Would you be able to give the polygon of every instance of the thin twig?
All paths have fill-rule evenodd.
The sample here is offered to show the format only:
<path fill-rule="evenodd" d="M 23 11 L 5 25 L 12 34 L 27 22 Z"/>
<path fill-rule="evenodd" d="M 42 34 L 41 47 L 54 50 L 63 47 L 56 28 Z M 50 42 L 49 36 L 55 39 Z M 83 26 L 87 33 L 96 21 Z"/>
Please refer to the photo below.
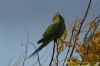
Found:
<path fill-rule="evenodd" d="M 39 63 L 40 59 L 44 59 L 45 56 L 46 56 L 46 53 L 47 53 L 48 49 L 46 48 L 46 50 L 43 55 L 41 55 L 41 57 L 39 56 L 39 60 L 36 61 L 34 64 L 32 64 L 32 66 L 36 66 L 37 63 Z M 29 43 L 35 46 L 32 42 Z M 47 61 L 47 58 L 46 58 L 45 63 Z M 38 53 L 38 52 L 37 53 Z M 41 64 L 41 63 L 40 63 Z M 41 66 L 42 66 L 42 65 Z"/>
<path fill-rule="evenodd" d="M 22 62 L 24 58 L 23 54 L 25 53 L 23 52 L 22 52 L 18 59 L 12 66 L 19 66 Z"/>
<path fill-rule="evenodd" d="M 54 42 L 53 51 L 50 63 L 49 62 L 49 66 L 53 65 L 52 64 L 53 59 L 55 51 L 55 40 Z"/>
<path fill-rule="evenodd" d="M 78 20 L 76 20 L 71 33 L 70 42 L 71 43 L 73 35 L 75 29 L 76 21 Z M 64 60 L 63 66 L 64 66 L 65 63 L 68 56 L 70 50 L 70 46 L 69 45 L 68 50 L 66 56 Z"/>
<path fill-rule="evenodd" d="M 86 18 L 91 4 L 91 0 L 90 0 L 89 4 L 84 17 L 80 25 L 79 30 L 77 33 L 78 37 L 81 31 L 81 29 Z M 72 55 L 75 47 L 75 44 L 77 40 L 74 41 L 74 46 L 72 48 L 71 54 L 70 55 L 70 59 Z"/>
<path fill-rule="evenodd" d="M 39 64 L 39 66 L 41 66 L 41 64 L 38 52 L 37 53 L 37 57 Z M 31 43 L 36 50 L 36 47 L 31 41 Z"/>
<path fill-rule="evenodd" d="M 9 61 L 8 66 L 11 66 L 11 63 L 13 59 L 12 57 Z"/>
<path fill-rule="evenodd" d="M 100 20 L 98 20 L 96 26 L 96 30 L 93 31 L 90 35 L 88 39 L 89 39 L 89 43 L 93 37 L 93 36 L 95 33 L 97 29 L 97 28 L 99 25 Z M 88 52 L 89 46 L 88 46 L 86 55 Z"/>
<path fill-rule="evenodd" d="M 60 54 L 58 50 L 58 44 L 56 42 L 57 48 L 57 53 L 56 58 L 57 60 L 56 65 L 58 66 L 59 59 L 58 58 L 59 54 Z"/>
<path fill-rule="evenodd" d="M 22 66 L 26 65 L 25 64 L 26 59 L 27 55 L 28 48 L 29 40 L 29 31 L 27 29 L 27 41 L 25 50 L 25 54 Z"/>
<path fill-rule="evenodd" d="M 89 33 L 92 28 L 93 27 L 89 27 L 88 31 L 87 32 L 84 37 L 83 42 L 85 42 L 86 43 L 88 38 L 89 37 L 87 37 Z M 99 18 L 100 16 L 99 14 L 98 16 L 94 18 L 95 20 Z M 98 21 L 99 23 L 99 20 Z"/>

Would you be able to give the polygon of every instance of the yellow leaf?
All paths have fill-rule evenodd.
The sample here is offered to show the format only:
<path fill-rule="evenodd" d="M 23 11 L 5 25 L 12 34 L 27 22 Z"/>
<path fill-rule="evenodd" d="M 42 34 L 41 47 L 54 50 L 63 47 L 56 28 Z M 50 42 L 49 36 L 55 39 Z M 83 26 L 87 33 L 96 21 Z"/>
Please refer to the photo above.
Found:
<path fill-rule="evenodd" d="M 57 48 L 58 52 L 62 52 L 64 50 L 64 46 L 63 43 L 59 42 L 58 47 Z"/>
<path fill-rule="evenodd" d="M 69 42 L 67 42 L 66 41 L 65 46 L 69 47 L 67 46 L 71 46 L 73 45 Z"/>
<path fill-rule="evenodd" d="M 65 30 L 64 34 L 62 36 L 62 40 L 65 40 L 67 36 L 67 31 Z"/>
<path fill-rule="evenodd" d="M 96 32 L 94 35 L 94 37 L 99 38 L 100 38 L 100 32 Z"/>
<path fill-rule="evenodd" d="M 92 26 L 94 32 L 97 28 L 95 24 Z"/>
<path fill-rule="evenodd" d="M 97 28 L 96 24 L 96 22 L 97 24 L 96 19 L 94 19 L 90 24 L 90 25 L 92 28 L 94 32 Z"/>
<path fill-rule="evenodd" d="M 91 26 L 96 23 L 96 19 L 94 19 L 94 20 L 90 22 L 90 26 Z"/>
<path fill-rule="evenodd" d="M 68 66 L 77 66 L 80 61 L 76 58 L 69 58 L 66 60 L 66 64 L 68 64 Z"/>
<path fill-rule="evenodd" d="M 76 34 L 73 35 L 74 39 L 79 40 L 79 36 Z"/>
<path fill-rule="evenodd" d="M 95 41 L 96 44 L 99 44 L 100 43 L 100 39 L 96 38 Z"/>
<path fill-rule="evenodd" d="M 85 50 L 85 46 L 81 45 L 82 46 L 78 47 L 77 51 L 79 52 L 83 52 Z"/>

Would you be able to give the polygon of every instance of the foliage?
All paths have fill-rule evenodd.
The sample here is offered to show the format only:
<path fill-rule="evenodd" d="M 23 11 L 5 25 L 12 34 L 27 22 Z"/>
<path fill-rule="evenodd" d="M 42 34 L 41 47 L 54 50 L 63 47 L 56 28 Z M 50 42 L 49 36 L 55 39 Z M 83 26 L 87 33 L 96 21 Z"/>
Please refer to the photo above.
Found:
<path fill-rule="evenodd" d="M 61 66 L 85 66 L 89 65 L 87 66 L 100 66 L 100 62 L 99 64 L 100 60 L 100 27 L 99 29 L 100 25 L 100 15 L 99 15 L 96 17 L 95 17 L 88 22 L 86 22 L 90 24 L 86 26 L 83 26 L 84 22 L 86 23 L 85 20 L 87 16 L 87 12 L 88 13 L 91 2 L 91 0 L 90 1 L 90 2 L 88 6 L 87 10 L 83 19 L 78 21 L 76 18 L 76 20 L 73 24 L 73 26 L 71 27 L 67 27 L 67 28 L 64 33 L 60 38 L 58 38 L 56 43 L 54 42 L 53 52 L 52 55 L 51 60 L 49 65 L 51 66 L 52 63 L 52 66 L 54 65 L 58 66 L 58 64 L 60 64 L 62 62 L 62 65 Z M 62 55 L 63 51 L 65 55 L 66 55 L 62 61 L 61 62 L 58 57 L 60 56 L 58 55 Z M 41 66 L 39 57 L 38 53 L 37 53 L 39 65 Z M 74 55 L 74 53 L 77 53 L 79 55 L 77 59 Z M 59 20 L 59 19 L 54 20 L 55 18 L 54 16 L 53 19 L 54 23 L 58 22 L 56 20 L 60 21 Z M 54 58 L 55 54 L 56 54 L 56 58 Z M 84 28 L 81 27 L 88 27 L 84 29 Z M 71 31 L 70 31 L 67 29 L 71 29 Z M 56 48 L 55 47 L 56 44 Z M 55 51 L 56 49 L 56 52 Z"/>
<path fill-rule="evenodd" d="M 80 36 L 76 34 L 75 35 L 76 31 L 72 32 L 74 33 L 72 39 L 73 37 L 73 41 L 71 42 L 66 41 L 65 39 L 68 35 L 67 36 L 67 31 L 65 31 L 64 35 L 59 39 L 58 40 L 58 46 L 59 44 L 58 49 L 60 53 L 64 50 L 64 46 L 69 47 L 69 46 L 72 47 L 75 45 L 77 53 L 80 55 L 81 59 L 82 60 L 80 60 L 76 58 L 73 57 L 75 56 L 73 56 L 69 58 L 67 58 L 66 63 L 68 63 L 69 66 L 72 65 L 77 66 L 78 64 L 85 65 L 90 64 L 91 65 L 95 64 L 94 65 L 98 62 L 100 61 L 100 32 L 98 26 L 100 26 L 99 23 L 99 19 L 98 21 L 95 17 L 90 23 L 89 25 L 90 27 L 89 31 L 87 31 L 85 35 L 85 33 L 81 33 L 83 34 L 83 40 L 84 38 L 83 42 L 80 42 L 79 40 L 81 36 Z M 77 40 L 77 42 L 74 42 L 74 40 Z"/>

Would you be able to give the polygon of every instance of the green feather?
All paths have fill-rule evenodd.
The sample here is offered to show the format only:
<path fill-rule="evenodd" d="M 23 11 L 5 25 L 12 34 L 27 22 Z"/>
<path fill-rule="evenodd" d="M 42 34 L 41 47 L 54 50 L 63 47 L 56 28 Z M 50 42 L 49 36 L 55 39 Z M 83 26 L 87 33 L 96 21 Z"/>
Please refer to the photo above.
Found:
<path fill-rule="evenodd" d="M 54 21 L 53 24 L 49 25 L 45 32 L 44 33 L 42 39 L 41 39 L 37 42 L 39 43 L 37 44 L 42 43 L 39 48 L 34 51 L 29 57 L 31 57 L 35 55 L 35 54 L 41 50 L 42 50 L 42 47 L 43 49 L 46 45 L 50 44 L 48 43 L 50 42 L 62 36 L 62 35 L 66 29 L 63 17 L 59 14 L 57 14 L 56 16 L 55 14 L 53 21 Z"/>
<path fill-rule="evenodd" d="M 44 42 L 46 43 L 42 43 L 39 47 L 40 48 L 38 48 L 29 56 L 26 58 L 32 58 L 30 57 L 35 56 L 35 54 L 44 48 L 48 43 L 49 42 Z"/>

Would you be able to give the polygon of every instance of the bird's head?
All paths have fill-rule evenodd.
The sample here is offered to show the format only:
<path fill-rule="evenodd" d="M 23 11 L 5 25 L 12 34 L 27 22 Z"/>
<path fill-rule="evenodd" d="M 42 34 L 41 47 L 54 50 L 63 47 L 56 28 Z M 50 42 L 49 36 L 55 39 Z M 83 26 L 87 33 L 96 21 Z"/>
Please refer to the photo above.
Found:
<path fill-rule="evenodd" d="M 61 16 L 59 12 L 57 12 L 53 17 L 53 21 L 54 23 L 61 22 L 63 21 L 61 20 L 64 20 L 62 16 Z"/>

